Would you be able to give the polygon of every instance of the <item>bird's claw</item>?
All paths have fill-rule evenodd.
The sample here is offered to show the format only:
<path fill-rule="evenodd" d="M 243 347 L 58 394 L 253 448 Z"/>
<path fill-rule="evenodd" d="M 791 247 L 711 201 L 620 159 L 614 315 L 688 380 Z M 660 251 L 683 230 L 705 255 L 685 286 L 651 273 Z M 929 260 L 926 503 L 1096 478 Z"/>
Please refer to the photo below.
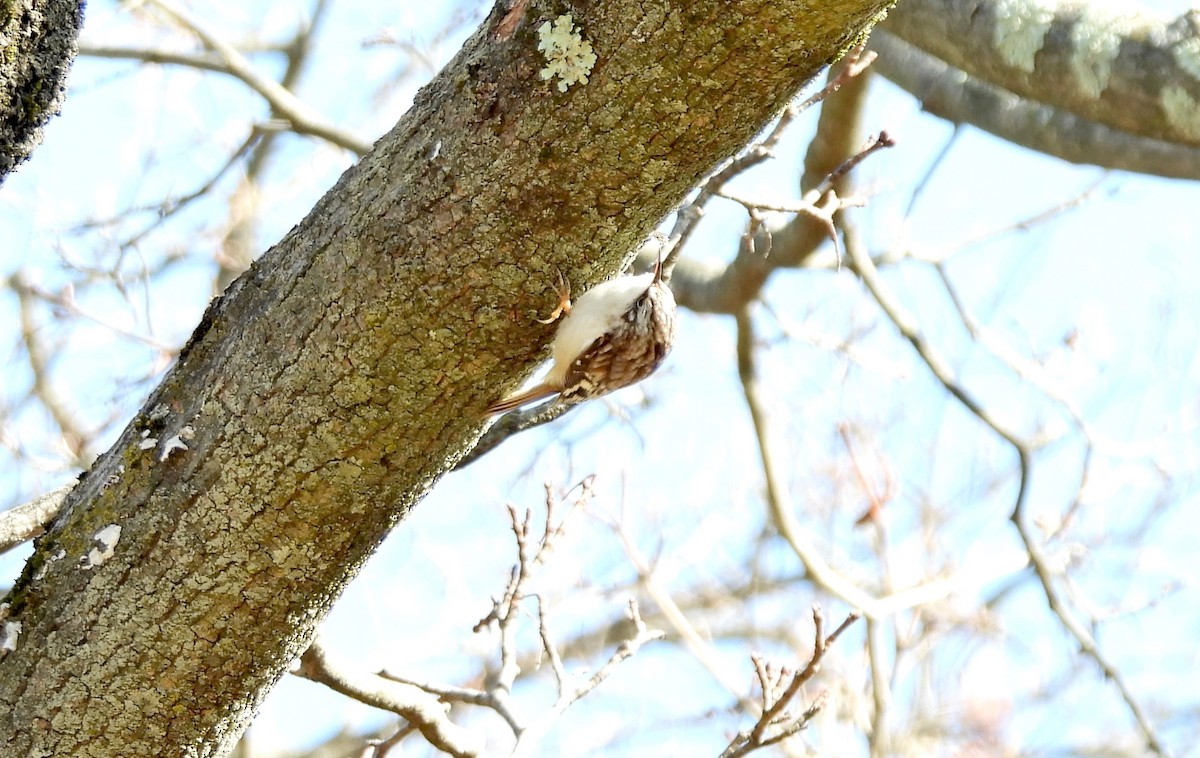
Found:
<path fill-rule="evenodd" d="M 569 315 L 571 309 L 570 288 L 570 283 L 562 276 L 561 271 L 558 274 L 558 283 L 556 290 L 559 297 L 559 303 L 547 319 L 534 319 L 540 323 L 549 325 L 565 315 Z"/>

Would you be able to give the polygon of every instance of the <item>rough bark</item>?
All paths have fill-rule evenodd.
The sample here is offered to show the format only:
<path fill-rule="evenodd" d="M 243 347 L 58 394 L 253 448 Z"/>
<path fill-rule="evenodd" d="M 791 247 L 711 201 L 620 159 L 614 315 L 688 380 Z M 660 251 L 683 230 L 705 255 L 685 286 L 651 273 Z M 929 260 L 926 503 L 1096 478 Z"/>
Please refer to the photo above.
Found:
<path fill-rule="evenodd" d="M 1200 178 L 1200 18 L 1194 10 L 1168 20 L 1133 4 L 1080 3 L 1067 0 L 907 0 L 891 15 L 871 44 L 882 55 L 875 70 L 915 95 L 927 110 L 957 123 L 971 123 L 1010 141 L 1071 161 L 1180 178 Z"/>
<path fill-rule="evenodd" d="M 879 28 L 872 34 L 869 47 L 880 55 L 871 72 L 884 76 L 916 97 L 925 111 L 957 124 L 971 124 L 1011 142 L 1072 162 L 1174 178 L 1200 179 L 1200 148 L 1191 145 L 1132 134 L 1077 115 L 1067 110 L 1015 95 L 955 68 Z"/>
<path fill-rule="evenodd" d="M 62 514 L 44 536 L 10 596 L 5 625 L 20 624 L 15 649 L 0 661 L 0 755 L 214 755 L 229 749 L 266 691 L 310 641 L 315 625 L 376 545 L 472 443 L 485 424 L 482 409 L 534 367 L 552 330 L 532 320 L 552 302 L 559 270 L 581 289 L 610 274 L 700 177 L 753 136 L 802 85 L 855 40 L 886 4 L 880 0 L 835 0 L 823 5 L 777 0 L 615 0 L 571 5 L 574 20 L 599 56 L 589 80 L 563 92 L 540 76 L 537 25 L 567 11 L 565 4 L 530 2 L 518 24 L 499 7 L 366 158 L 347 172 L 303 221 L 215 301 L 172 370 L 125 432 L 76 487 Z"/>
<path fill-rule="evenodd" d="M 79 31 L 83 20 L 83 0 L 3 0 L 0 4 L 0 182 L 42 142 L 42 128 L 49 119 L 58 113 L 66 90 L 66 78 L 76 54 Z"/>

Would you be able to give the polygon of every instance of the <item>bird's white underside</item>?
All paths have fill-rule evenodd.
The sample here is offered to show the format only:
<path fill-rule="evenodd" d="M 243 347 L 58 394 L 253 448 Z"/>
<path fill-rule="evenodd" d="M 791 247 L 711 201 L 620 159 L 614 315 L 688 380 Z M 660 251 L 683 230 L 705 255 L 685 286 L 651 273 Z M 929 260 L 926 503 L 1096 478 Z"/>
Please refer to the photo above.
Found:
<path fill-rule="evenodd" d="M 598 338 L 613 330 L 632 303 L 650 287 L 654 279 L 653 272 L 635 276 L 624 276 L 599 284 L 586 292 L 573 302 L 570 311 L 558 328 L 551 346 L 553 363 L 549 372 L 543 382 L 552 386 L 562 386 L 568 370 L 577 357 Z"/>

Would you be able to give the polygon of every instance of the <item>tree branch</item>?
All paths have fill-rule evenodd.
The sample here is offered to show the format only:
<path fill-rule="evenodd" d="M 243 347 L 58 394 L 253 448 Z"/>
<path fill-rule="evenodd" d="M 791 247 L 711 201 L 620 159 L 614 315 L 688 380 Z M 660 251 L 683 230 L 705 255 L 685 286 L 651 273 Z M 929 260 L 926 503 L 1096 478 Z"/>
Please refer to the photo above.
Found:
<path fill-rule="evenodd" d="M 5 552 L 43 533 L 47 524 L 58 514 L 68 494 L 74 489 L 75 485 L 71 484 L 57 488 L 15 508 L 0 512 L 0 554 Z"/>
<path fill-rule="evenodd" d="M 947 362 L 922 335 L 916 322 L 901 305 L 882 280 L 855 231 L 847 225 L 845 234 L 847 249 L 856 270 L 880 307 L 900 332 L 916 349 L 920 357 L 942 386 L 976 417 L 1013 448 L 1018 462 L 1019 484 L 1011 516 L 1051 609 L 1069 635 L 1075 639 L 1084 654 L 1091 658 L 1115 687 L 1141 730 L 1148 748 L 1157 755 L 1170 755 L 1167 749 L 1119 671 L 1100 650 L 1091 635 L 1074 617 L 1061 599 L 1053 580 L 1053 574 L 1036 538 L 1027 525 L 1025 510 L 1034 444 L 1021 438 L 1017 433 L 1001 423 L 959 384 Z"/>
<path fill-rule="evenodd" d="M 186 65 L 227 74 L 239 79 L 267 101 L 276 115 L 289 121 L 294 131 L 323 139 L 361 156 L 371 150 L 371 142 L 327 122 L 282 85 L 260 74 L 241 53 L 193 18 L 184 10 L 168 0 L 147 0 L 147 4 L 156 7 L 176 23 L 193 34 L 219 57 L 221 66 L 209 58 L 135 49 L 90 46 L 86 49 L 92 54 L 108 57 L 125 57 L 156 62 Z"/>
<path fill-rule="evenodd" d="M 42 140 L 44 125 L 59 111 L 66 93 L 67 76 L 76 54 L 78 37 L 83 20 L 83 0 L 10 0 L 0 5 L 0 38 L 3 42 L 4 55 L 0 60 L 0 184 L 8 174 L 25 161 Z"/>
<path fill-rule="evenodd" d="M 828 697 L 822 691 L 798 717 L 792 717 L 786 710 L 799 693 L 801 687 L 812 679 L 819 672 L 821 663 L 828 649 L 848 627 L 861 617 L 857 612 L 851 612 L 837 629 L 826 638 L 824 634 L 824 618 L 819 605 L 814 605 L 812 611 L 815 629 L 813 651 L 806 666 L 797 673 L 787 668 L 774 668 L 758 655 L 752 656 L 762 692 L 763 704 L 762 714 L 751 729 L 737 735 L 722 754 L 720 758 L 738 758 L 759 749 L 781 742 L 806 728 L 811 720 L 824 705 Z"/>
<path fill-rule="evenodd" d="M 966 0 L 910 0 L 898 5 L 882 27 L 898 38 L 982 82 L 1031 103 L 1053 104 L 1054 109 L 1135 137 L 1200 147 L 1200 133 L 1196 128 L 1195 104 L 1200 97 L 1200 85 L 1195 76 L 1195 50 L 1200 41 L 1200 32 L 1191 11 L 1169 21 L 1135 5 L 1124 9 L 1100 3 L 1047 2 L 983 3 Z"/>
<path fill-rule="evenodd" d="M 302 656 L 296 674 L 368 705 L 395 713 L 408 721 L 433 747 L 447 754 L 461 758 L 471 758 L 485 754 L 486 744 L 485 738 L 451 722 L 447 716 L 448 707 L 432 695 L 410 684 L 405 684 L 383 676 L 354 671 L 343 665 L 334 665 L 320 642 L 314 642 Z"/>

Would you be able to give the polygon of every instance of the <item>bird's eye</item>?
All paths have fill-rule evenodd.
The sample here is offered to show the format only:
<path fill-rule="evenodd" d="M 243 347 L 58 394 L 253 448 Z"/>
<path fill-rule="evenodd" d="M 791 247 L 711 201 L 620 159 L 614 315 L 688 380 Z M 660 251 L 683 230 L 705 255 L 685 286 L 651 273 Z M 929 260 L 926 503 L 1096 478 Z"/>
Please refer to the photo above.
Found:
<path fill-rule="evenodd" d="M 628 308 L 624 315 L 624 319 L 630 323 L 636 323 L 639 319 L 639 315 L 645 313 L 649 306 L 649 290 L 647 290 Z"/>

